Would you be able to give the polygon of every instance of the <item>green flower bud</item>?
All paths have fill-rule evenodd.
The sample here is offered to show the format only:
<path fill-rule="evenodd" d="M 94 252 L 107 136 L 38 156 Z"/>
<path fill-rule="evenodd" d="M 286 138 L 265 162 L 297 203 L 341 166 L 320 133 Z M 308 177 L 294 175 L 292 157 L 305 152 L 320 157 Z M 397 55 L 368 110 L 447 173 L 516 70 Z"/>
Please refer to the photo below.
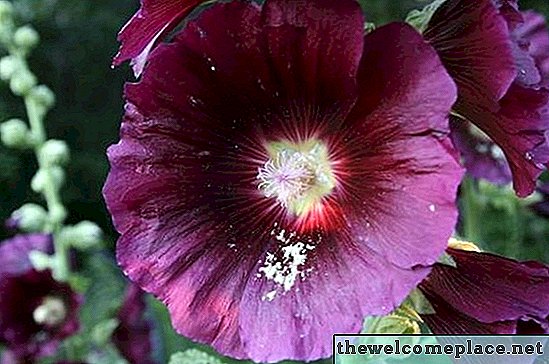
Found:
<path fill-rule="evenodd" d="M 45 142 L 40 150 L 40 159 L 46 166 L 65 165 L 69 160 L 69 149 L 65 141 L 57 140 L 52 139 Z"/>
<path fill-rule="evenodd" d="M 30 203 L 24 205 L 17 210 L 12 213 L 11 218 L 15 223 L 16 227 L 20 230 L 26 232 L 38 232 L 43 230 L 47 222 L 48 217 L 48 213 L 42 206 L 35 204 Z"/>
<path fill-rule="evenodd" d="M 63 229 L 60 236 L 64 243 L 82 250 L 88 249 L 98 245 L 102 242 L 103 233 L 100 227 L 95 223 L 88 221 L 83 221 L 75 225 L 67 227 Z"/>
<path fill-rule="evenodd" d="M 9 81 L 16 72 L 17 72 L 21 65 L 19 59 L 13 56 L 6 56 L 0 59 L 0 79 L 4 81 Z"/>
<path fill-rule="evenodd" d="M 1 0 L 0 0 L 0 22 L 1 22 L 12 19 L 14 11 L 13 5 L 9 1 Z"/>
<path fill-rule="evenodd" d="M 93 327 L 91 334 L 92 339 L 97 346 L 103 346 L 107 344 L 110 340 L 112 335 L 116 329 L 119 325 L 119 321 L 115 318 L 111 318 L 100 322 Z"/>
<path fill-rule="evenodd" d="M 13 39 L 15 45 L 26 50 L 34 48 L 38 44 L 40 39 L 39 35 L 35 29 L 28 25 L 26 25 L 17 29 L 14 34 Z"/>
<path fill-rule="evenodd" d="M 37 79 L 30 71 L 26 70 L 20 70 L 19 72 L 15 72 L 12 76 L 10 82 L 10 88 L 13 93 L 18 96 L 24 96 L 29 93 L 32 89 L 37 83 Z"/>
<path fill-rule="evenodd" d="M 35 102 L 47 109 L 51 108 L 55 103 L 55 94 L 47 86 L 43 85 L 38 85 L 31 90 L 29 97 L 34 98 Z"/>
<path fill-rule="evenodd" d="M 183 352 L 176 352 L 170 357 L 169 364 L 222 364 L 222 362 L 217 358 L 211 355 L 201 351 L 197 349 L 189 349 Z"/>
<path fill-rule="evenodd" d="M 12 119 L 0 124 L 0 138 L 3 144 L 8 147 L 13 148 L 25 149 L 32 145 L 32 139 L 30 131 L 27 126 L 22 120 L 18 119 Z"/>
<path fill-rule="evenodd" d="M 46 169 L 40 169 L 31 180 L 31 186 L 32 190 L 38 193 L 43 192 L 45 187 L 46 187 L 46 183 L 52 183 L 54 188 L 58 190 L 64 184 L 65 180 L 65 172 L 61 167 L 57 166 L 53 166 Z"/>
<path fill-rule="evenodd" d="M 31 251 L 29 254 L 29 259 L 33 267 L 38 271 L 41 271 L 52 268 L 52 263 L 53 261 L 52 256 L 40 251 Z"/>

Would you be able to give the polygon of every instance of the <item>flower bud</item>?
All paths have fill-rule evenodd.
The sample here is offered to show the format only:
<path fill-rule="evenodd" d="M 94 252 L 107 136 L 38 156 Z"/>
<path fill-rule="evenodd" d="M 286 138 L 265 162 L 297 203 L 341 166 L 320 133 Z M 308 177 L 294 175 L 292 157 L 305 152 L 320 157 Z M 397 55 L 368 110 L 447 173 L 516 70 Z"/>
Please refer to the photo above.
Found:
<path fill-rule="evenodd" d="M 67 227 L 62 230 L 61 235 L 63 242 L 78 249 L 85 250 L 96 246 L 100 244 L 102 240 L 103 233 L 100 227 L 95 223 L 88 221 L 83 221 L 75 225 Z"/>
<path fill-rule="evenodd" d="M 15 45 L 26 50 L 34 48 L 38 44 L 40 39 L 39 35 L 35 29 L 28 25 L 26 25 L 17 29 L 14 34 L 13 39 Z"/>
<path fill-rule="evenodd" d="M 29 259 L 31 263 L 35 270 L 40 271 L 46 270 L 47 269 L 51 269 L 53 261 L 53 260 L 52 256 L 45 253 L 41 251 L 31 251 L 29 254 Z"/>
<path fill-rule="evenodd" d="M 13 5 L 8 1 L 4 0 L 0 0 L 0 22 L 3 22 L 7 20 L 11 20 L 13 16 L 14 10 Z"/>
<path fill-rule="evenodd" d="M 35 102 L 47 109 L 49 109 L 54 105 L 55 101 L 55 94 L 47 86 L 43 85 L 38 85 L 31 90 L 29 97 L 34 98 Z"/>
<path fill-rule="evenodd" d="M 28 94 L 32 89 L 36 85 L 37 81 L 36 77 L 29 70 L 23 69 L 13 74 L 10 81 L 10 88 L 13 93 L 18 96 L 24 96 Z"/>
<path fill-rule="evenodd" d="M 120 324 L 118 320 L 114 318 L 112 318 L 100 322 L 93 327 L 91 334 L 92 339 L 97 346 L 103 346 L 109 342 L 113 333 Z"/>
<path fill-rule="evenodd" d="M 6 56 L 0 59 L 0 79 L 4 81 L 9 81 L 13 75 L 17 72 L 21 65 L 21 64 L 17 57 L 11 56 Z"/>
<path fill-rule="evenodd" d="M 11 218 L 15 223 L 18 229 L 25 232 L 38 232 L 43 230 L 48 218 L 48 214 L 46 210 L 41 206 L 36 204 L 29 203 L 22 206 L 17 210 L 12 213 Z"/>
<path fill-rule="evenodd" d="M 3 144 L 8 147 L 13 148 L 17 148 L 22 149 L 30 147 L 32 144 L 32 140 L 30 131 L 27 126 L 22 120 L 18 119 L 12 119 L 0 124 L 0 138 Z"/>
<path fill-rule="evenodd" d="M 41 162 L 47 166 L 64 165 L 69 161 L 69 149 L 65 141 L 51 139 L 44 143 L 40 150 L 40 158 Z"/>
<path fill-rule="evenodd" d="M 482 251 L 481 250 L 478 246 L 471 242 L 458 240 L 454 238 L 450 238 L 448 243 L 448 247 L 454 249 L 480 253 Z"/>
<path fill-rule="evenodd" d="M 57 190 L 64 184 L 65 180 L 65 174 L 64 170 L 60 167 L 56 166 L 51 167 L 46 169 L 40 169 L 31 180 L 31 186 L 32 190 L 38 193 L 43 192 L 45 187 L 46 187 L 46 183 L 52 183 L 54 188 Z"/>

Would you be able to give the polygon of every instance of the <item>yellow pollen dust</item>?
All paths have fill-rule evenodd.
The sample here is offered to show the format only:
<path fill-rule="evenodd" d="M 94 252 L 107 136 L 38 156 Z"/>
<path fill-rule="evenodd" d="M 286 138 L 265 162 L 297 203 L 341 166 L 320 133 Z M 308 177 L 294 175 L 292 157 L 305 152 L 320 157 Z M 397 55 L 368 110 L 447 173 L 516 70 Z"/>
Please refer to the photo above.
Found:
<path fill-rule="evenodd" d="M 293 143 L 289 141 L 270 142 L 266 147 L 270 158 L 258 171 L 257 178 L 259 182 L 258 188 L 266 197 L 274 198 L 289 211 L 298 216 L 302 216 L 306 214 L 327 195 L 332 191 L 335 186 L 336 180 L 332 170 L 327 147 L 319 141 L 313 139 L 300 143 Z"/>

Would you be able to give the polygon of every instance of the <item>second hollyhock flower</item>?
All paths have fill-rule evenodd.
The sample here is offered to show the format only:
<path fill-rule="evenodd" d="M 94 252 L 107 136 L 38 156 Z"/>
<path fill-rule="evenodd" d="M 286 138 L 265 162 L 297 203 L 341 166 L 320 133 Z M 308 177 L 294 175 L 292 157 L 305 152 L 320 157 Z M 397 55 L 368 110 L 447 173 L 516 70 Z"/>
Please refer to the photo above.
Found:
<path fill-rule="evenodd" d="M 549 332 L 549 267 L 538 262 L 520 262 L 491 254 L 453 249 L 448 249 L 448 254 L 456 261 L 456 267 L 437 264 L 429 276 L 419 287 L 433 306 L 435 313 L 422 316 L 429 327 L 435 334 L 503 334 L 526 333 L 537 334 Z"/>
<path fill-rule="evenodd" d="M 462 150 L 466 167 L 473 176 L 485 178 L 497 183 L 507 182 L 512 174 L 515 189 L 518 195 L 523 197 L 533 192 L 538 177 L 549 160 L 546 134 L 549 129 L 549 90 L 544 87 L 544 74 L 547 70 L 547 30 L 543 28 L 543 21 L 529 14 L 523 15 L 517 10 L 515 2 L 486 0 L 475 2 L 464 0 L 447 0 L 434 13 L 424 32 L 425 38 L 435 47 L 447 69 L 458 85 L 459 95 L 455 110 L 464 120 L 458 119 L 454 121 L 454 140 L 458 148 Z"/>
<path fill-rule="evenodd" d="M 9 350 L 9 355 L 15 358 L 19 362 L 33 362 L 41 357 L 53 355 L 62 339 L 74 334 L 79 328 L 77 313 L 82 298 L 70 289 L 68 285 L 54 280 L 50 271 L 36 271 L 32 266 L 29 259 L 29 252 L 34 251 L 49 253 L 52 249 L 51 237 L 47 235 L 35 234 L 33 235 L 21 235 L 0 244 L 0 343 L 4 344 Z"/>
<path fill-rule="evenodd" d="M 215 4 L 189 23 L 169 44 L 159 45 L 151 55 L 140 82 L 126 86 L 126 110 L 119 143 L 107 151 L 112 168 L 103 192 L 120 237 L 117 247 L 118 260 L 126 275 L 167 304 L 176 331 L 199 342 L 211 344 L 223 354 L 267 363 L 284 359 L 310 360 L 330 356 L 333 332 L 359 332 L 364 316 L 389 314 L 430 271 L 430 267 L 443 252 L 456 222 L 455 191 L 463 173 L 449 143 L 448 113 L 456 98 L 456 88 L 434 51 L 411 26 L 393 23 L 364 36 L 364 18 L 355 0 L 314 0 L 298 1 L 268 0 L 261 6 L 247 0 Z"/>

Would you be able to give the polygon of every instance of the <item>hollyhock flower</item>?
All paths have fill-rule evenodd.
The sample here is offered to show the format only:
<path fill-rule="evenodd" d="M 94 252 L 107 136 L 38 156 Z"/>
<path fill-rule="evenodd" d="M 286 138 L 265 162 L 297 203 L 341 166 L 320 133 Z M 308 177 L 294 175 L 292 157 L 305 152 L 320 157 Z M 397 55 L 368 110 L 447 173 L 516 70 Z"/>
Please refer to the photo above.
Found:
<path fill-rule="evenodd" d="M 462 131 L 472 125 L 481 130 L 494 143 L 487 149 L 483 139 L 480 143 L 475 143 L 475 136 L 468 142 L 456 142 L 457 146 L 469 150 L 464 152 L 465 164 L 471 167 L 480 159 L 486 168 L 495 146 L 499 148 L 491 165 L 500 171 L 488 170 L 482 174 L 480 165 L 470 170 L 474 176 L 486 178 L 499 183 L 504 175 L 500 172 L 505 166 L 501 159 L 502 153 L 509 164 L 517 194 L 523 197 L 533 192 L 537 178 L 549 160 L 549 150 L 546 146 L 545 134 L 549 128 L 549 90 L 541 86 L 541 73 L 535 59 L 536 47 L 529 47 L 522 26 L 528 26 L 514 1 L 481 0 L 477 2 L 461 0 L 448 0 L 441 5 L 430 19 L 424 35 L 437 51 L 446 67 L 458 85 L 459 94 L 455 112 L 469 122 L 457 129 Z M 469 149 L 473 143 L 476 149 Z M 453 139 L 462 139 L 461 135 Z"/>
<path fill-rule="evenodd" d="M 535 61 L 546 86 L 549 81 L 549 33 L 544 16 L 533 11 L 528 11 L 523 13 L 522 13 L 524 21 L 520 26 L 515 29 L 514 33 L 517 39 L 521 40 L 524 47 L 527 47 L 529 53 Z"/>
<path fill-rule="evenodd" d="M 113 64 L 118 65 L 131 58 L 135 75 L 140 76 L 148 56 L 157 42 L 166 34 L 177 26 L 179 22 L 204 0 L 141 0 L 141 6 L 139 10 L 123 28 L 120 32 L 118 38 L 121 44 L 118 54 L 114 58 Z"/>
<path fill-rule="evenodd" d="M 5 350 L 2 354 L 1 358 L 0 359 L 0 364 L 33 364 L 36 362 L 32 361 L 21 361 L 21 359 L 16 357 L 13 352 L 9 351 L 10 350 Z M 82 362 L 64 361 L 56 361 L 55 364 L 87 364 Z"/>
<path fill-rule="evenodd" d="M 456 267 L 438 264 L 433 269 L 429 277 L 418 286 L 432 305 L 436 313 L 421 316 L 434 334 L 503 334 L 526 333 L 544 333 L 548 330 L 549 302 L 549 267 L 537 262 L 521 262 L 486 253 L 449 248 L 447 251 L 456 262 Z"/>
<path fill-rule="evenodd" d="M 205 10 L 177 34 L 171 43 L 159 46 L 152 54 L 139 83 L 126 85 L 127 104 L 119 143 L 107 151 L 112 167 L 103 191 L 115 225 L 121 236 L 116 247 L 119 264 L 130 278 L 167 304 L 176 331 L 197 341 L 213 345 L 222 354 L 264 362 L 286 359 L 310 360 L 330 356 L 333 332 L 359 332 L 365 315 L 390 313 L 429 272 L 429 266 L 442 254 L 456 221 L 455 192 L 463 173 L 449 143 L 447 115 L 455 99 L 455 87 L 433 49 L 407 24 L 390 24 L 364 36 L 364 18 L 356 1 L 310 0 L 295 2 L 268 0 L 262 6 L 248 1 L 221 2 Z"/>
<path fill-rule="evenodd" d="M 54 354 L 61 339 L 71 335 L 78 330 L 77 310 L 80 303 L 80 297 L 72 291 L 68 285 L 55 281 L 52 276 L 50 271 L 38 271 L 34 270 L 28 257 L 30 251 L 51 252 L 52 246 L 51 238 L 47 235 L 36 234 L 32 235 L 21 235 L 5 242 L 0 245 L 0 342 L 7 346 L 11 355 L 23 362 L 33 362 L 36 358 Z"/>
<path fill-rule="evenodd" d="M 450 123 L 452 134 L 451 133 L 452 140 L 456 148 L 460 151 L 463 164 L 470 176 L 477 179 L 485 179 L 495 184 L 502 185 L 509 184 L 512 180 L 512 174 L 504 154 L 500 148 L 483 132 L 472 124 L 454 117 L 451 117 Z"/>
<path fill-rule="evenodd" d="M 123 303 L 118 313 L 117 317 L 119 321 L 119 325 L 113 334 L 112 340 L 120 352 L 129 363 L 149 364 L 154 363 L 151 358 L 152 348 L 150 336 L 152 327 L 149 321 L 144 318 L 146 306 L 144 293 L 136 284 L 129 284 Z"/>

